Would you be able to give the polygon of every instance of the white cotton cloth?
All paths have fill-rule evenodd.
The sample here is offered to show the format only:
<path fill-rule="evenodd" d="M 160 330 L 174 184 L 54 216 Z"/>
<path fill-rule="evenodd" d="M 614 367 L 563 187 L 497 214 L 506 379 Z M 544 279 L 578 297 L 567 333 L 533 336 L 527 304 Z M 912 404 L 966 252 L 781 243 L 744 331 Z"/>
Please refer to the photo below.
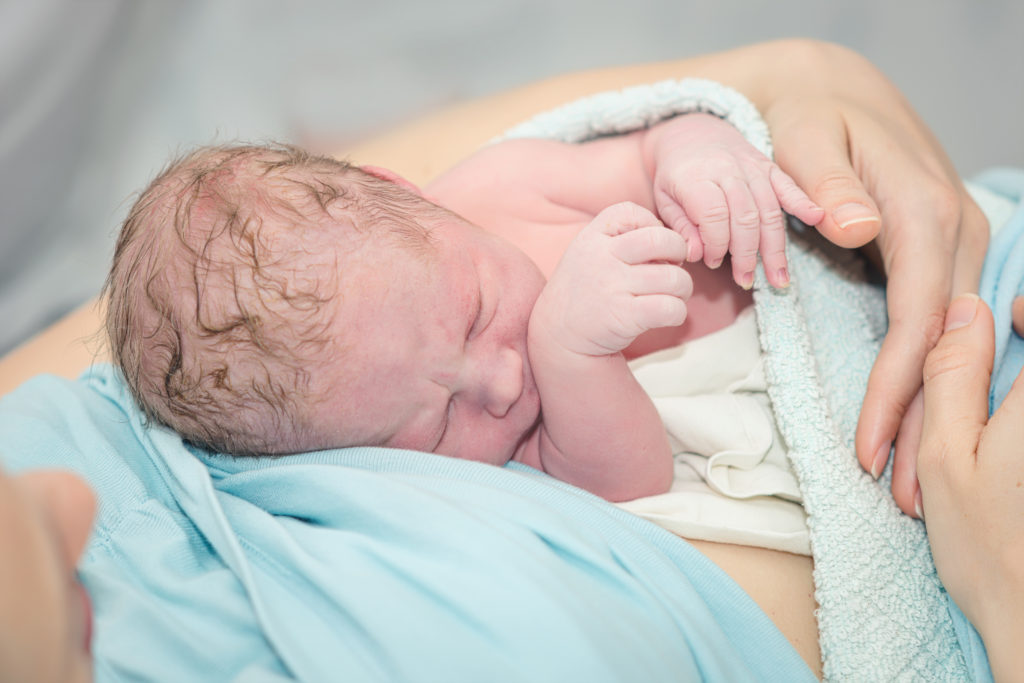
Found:
<path fill-rule="evenodd" d="M 763 547 L 810 556 L 809 534 L 798 483 L 787 458 L 785 443 L 778 430 L 768 395 L 754 310 L 752 306 L 741 313 L 732 325 L 708 335 L 634 360 L 629 365 L 642 386 L 652 398 L 666 428 L 675 458 L 675 475 L 670 492 L 623 503 L 621 507 L 687 538 Z"/>

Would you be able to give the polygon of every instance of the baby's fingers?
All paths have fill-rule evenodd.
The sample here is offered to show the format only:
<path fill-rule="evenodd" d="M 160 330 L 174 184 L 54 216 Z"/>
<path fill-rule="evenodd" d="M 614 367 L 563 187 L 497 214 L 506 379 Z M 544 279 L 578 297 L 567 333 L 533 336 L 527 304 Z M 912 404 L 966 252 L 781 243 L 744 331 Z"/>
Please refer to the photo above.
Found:
<path fill-rule="evenodd" d="M 649 226 L 661 226 L 661 222 L 650 210 L 632 202 L 625 201 L 615 204 L 606 208 L 599 212 L 587 227 L 586 230 L 594 230 L 610 236 L 620 235 L 641 228 Z"/>
<path fill-rule="evenodd" d="M 686 300 L 693 294 L 693 284 L 692 279 L 688 272 L 680 266 L 667 264 L 645 264 L 631 267 L 628 274 L 628 290 L 631 294 L 639 296 L 658 294 L 665 294 Z"/>
<path fill-rule="evenodd" d="M 711 268 L 717 268 L 723 260 L 729 248 L 730 240 L 730 204 L 722 187 L 708 179 L 687 185 L 680 190 L 683 205 L 690 220 L 698 226 L 701 241 L 703 245 L 703 258 L 706 265 Z"/>
<path fill-rule="evenodd" d="M 783 288 L 789 285 L 788 265 L 785 250 L 785 219 L 775 192 L 764 175 L 754 176 L 750 183 L 750 190 L 757 205 L 760 217 L 760 236 L 759 247 L 762 261 L 768 281 L 775 287 Z M 752 281 L 752 267 L 750 275 L 742 274 L 746 281 Z M 734 256 L 734 270 L 736 269 Z"/>
<path fill-rule="evenodd" d="M 631 311 L 634 324 L 644 331 L 658 328 L 678 326 L 685 322 L 687 311 L 685 300 L 675 296 L 663 294 L 654 294 L 634 297 L 631 303 Z"/>
<path fill-rule="evenodd" d="M 673 231 L 659 225 L 639 228 L 614 236 L 611 249 L 613 255 L 624 263 L 631 265 L 654 262 L 663 262 L 681 264 L 687 259 L 687 243 L 684 237 Z"/>
<path fill-rule="evenodd" d="M 655 201 L 658 212 L 665 225 L 681 235 L 684 239 L 686 244 L 686 261 L 693 262 L 700 261 L 703 256 L 703 247 L 698 229 L 689 218 L 680 204 L 667 192 L 657 187 L 655 193 Z"/>
<path fill-rule="evenodd" d="M 794 180 L 777 166 L 773 166 L 769 173 L 769 180 L 776 196 L 783 209 L 808 225 L 816 226 L 824 219 L 825 211 L 822 207 L 818 205 L 796 184 Z"/>
<path fill-rule="evenodd" d="M 720 184 L 727 198 L 731 232 L 729 242 L 729 250 L 732 261 L 733 277 L 736 283 L 746 289 L 750 289 L 753 283 L 760 237 L 762 219 L 758 204 L 754 197 L 751 187 L 744 181 L 735 176 L 726 178 Z"/>

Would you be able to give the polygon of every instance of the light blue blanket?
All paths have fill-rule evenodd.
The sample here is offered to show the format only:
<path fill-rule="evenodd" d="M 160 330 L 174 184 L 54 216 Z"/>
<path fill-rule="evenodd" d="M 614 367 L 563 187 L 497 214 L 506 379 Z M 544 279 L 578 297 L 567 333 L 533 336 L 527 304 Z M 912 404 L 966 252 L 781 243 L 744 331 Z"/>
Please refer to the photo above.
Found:
<path fill-rule="evenodd" d="M 191 452 L 167 429 L 145 429 L 127 391 L 108 366 L 99 366 L 77 383 L 39 376 L 0 401 L 4 467 L 13 471 L 46 466 L 69 467 L 85 476 L 100 496 L 99 517 L 79 572 L 95 603 L 95 649 L 97 681 L 519 681 L 813 681 L 813 676 L 773 624 L 737 585 L 684 541 L 595 497 L 524 467 L 500 468 L 421 453 L 360 448 L 273 459 L 232 459 Z"/>

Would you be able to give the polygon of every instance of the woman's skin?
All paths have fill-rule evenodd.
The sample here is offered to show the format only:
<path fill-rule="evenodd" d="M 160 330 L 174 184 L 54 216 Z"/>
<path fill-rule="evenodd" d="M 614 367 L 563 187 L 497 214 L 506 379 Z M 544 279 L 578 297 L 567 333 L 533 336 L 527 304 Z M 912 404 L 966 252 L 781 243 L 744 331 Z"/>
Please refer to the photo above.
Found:
<path fill-rule="evenodd" d="M 90 653 L 91 611 L 86 593 L 76 577 L 75 566 L 86 544 L 94 517 L 96 502 L 91 490 L 74 474 L 56 471 L 39 471 L 10 477 L 0 471 L 0 629 L 0 681 L 23 681 L 63 683 L 77 683 L 92 680 L 92 659 Z"/>

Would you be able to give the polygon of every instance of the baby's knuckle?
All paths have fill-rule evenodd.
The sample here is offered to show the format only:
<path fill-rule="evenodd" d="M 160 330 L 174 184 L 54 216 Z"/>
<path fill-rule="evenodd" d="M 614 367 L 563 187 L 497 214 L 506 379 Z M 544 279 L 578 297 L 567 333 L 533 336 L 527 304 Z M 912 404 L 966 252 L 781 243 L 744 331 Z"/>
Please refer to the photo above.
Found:
<path fill-rule="evenodd" d="M 710 224 L 719 224 L 728 222 L 730 215 L 728 207 L 724 205 L 714 205 L 703 210 L 700 217 L 701 227 Z"/>
<path fill-rule="evenodd" d="M 737 227 L 746 230 L 753 229 L 760 225 L 761 219 L 760 213 L 755 209 L 750 209 L 748 210 L 742 210 L 735 215 L 734 220 Z"/>
<path fill-rule="evenodd" d="M 767 228 L 777 229 L 782 227 L 784 216 L 782 210 L 776 207 L 777 208 L 766 209 L 761 214 L 761 223 Z"/>

